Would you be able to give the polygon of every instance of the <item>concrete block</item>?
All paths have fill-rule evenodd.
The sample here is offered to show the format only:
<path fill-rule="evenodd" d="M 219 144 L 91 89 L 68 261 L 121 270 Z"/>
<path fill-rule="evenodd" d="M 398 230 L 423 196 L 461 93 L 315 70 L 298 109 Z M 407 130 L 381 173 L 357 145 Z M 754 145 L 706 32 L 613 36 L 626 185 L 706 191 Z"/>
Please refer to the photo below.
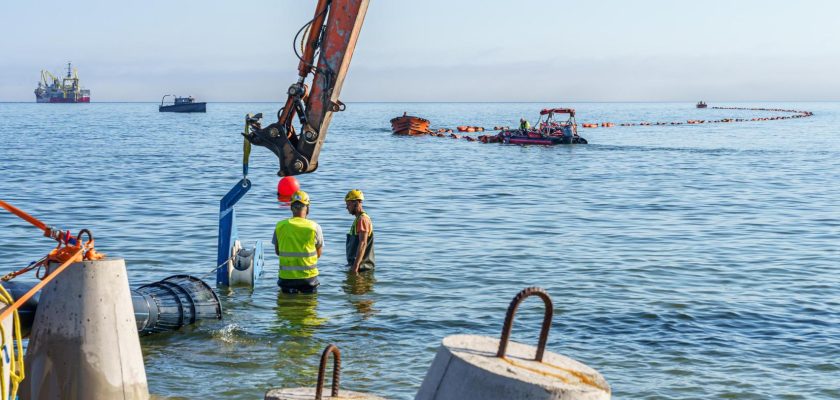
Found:
<path fill-rule="evenodd" d="M 316 388 L 310 388 L 271 389 L 265 395 L 264 400 L 313 400 L 315 397 Z M 385 400 L 384 398 L 363 393 L 345 390 L 339 390 L 339 397 L 333 397 L 328 394 L 330 390 L 326 390 L 322 398 L 324 400 Z"/>
<path fill-rule="evenodd" d="M 498 399 L 511 400 L 606 400 L 611 398 L 611 387 L 599 372 L 568 357 L 546 351 L 541 362 L 533 360 L 537 347 L 509 342 L 505 358 L 496 357 L 500 339 L 474 335 L 454 335 L 445 338 L 416 396 L 415 400 L 486 400 Z"/>
<path fill-rule="evenodd" d="M 75 263 L 43 288 L 25 357 L 26 377 L 20 390 L 22 399 L 102 400 L 119 399 L 144 400 L 149 398 L 146 377 L 124 260 L 120 258 L 111 258 L 103 260 Z"/>

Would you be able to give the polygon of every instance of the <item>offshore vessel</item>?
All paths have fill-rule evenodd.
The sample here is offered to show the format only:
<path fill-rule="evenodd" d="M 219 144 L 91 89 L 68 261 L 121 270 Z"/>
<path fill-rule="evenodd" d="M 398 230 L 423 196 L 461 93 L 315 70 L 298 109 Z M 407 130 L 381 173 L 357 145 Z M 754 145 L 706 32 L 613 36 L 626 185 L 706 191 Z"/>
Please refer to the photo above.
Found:
<path fill-rule="evenodd" d="M 90 91 L 86 89 L 81 89 L 80 83 L 76 69 L 72 68 L 71 63 L 68 61 L 66 76 L 60 79 L 48 71 L 44 70 L 41 71 L 41 81 L 38 82 L 38 86 L 34 91 L 37 103 L 90 103 Z"/>

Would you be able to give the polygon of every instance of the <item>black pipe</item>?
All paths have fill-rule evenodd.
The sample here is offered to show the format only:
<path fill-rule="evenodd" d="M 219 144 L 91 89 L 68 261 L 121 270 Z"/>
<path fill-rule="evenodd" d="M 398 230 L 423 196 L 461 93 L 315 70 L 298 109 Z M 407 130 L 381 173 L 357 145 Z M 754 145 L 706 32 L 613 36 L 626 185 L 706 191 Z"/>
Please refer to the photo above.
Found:
<path fill-rule="evenodd" d="M 142 335 L 175 330 L 203 319 L 221 319 L 221 303 L 211 287 L 198 278 L 187 275 L 174 275 L 158 282 L 141 286 L 131 292 L 133 306 L 138 332 Z M 33 324 L 40 296 L 40 290 L 18 309 L 21 326 L 22 337 L 27 337 Z M 25 283 L 11 281 L 2 283 L 14 300 L 18 299 L 34 287 L 35 283 Z"/>
<path fill-rule="evenodd" d="M 199 320 L 208 319 L 221 319 L 221 303 L 212 288 L 200 279 L 187 275 L 174 275 L 163 280 L 142 286 L 132 292 L 132 297 L 138 330 L 143 335 L 160 332 L 176 330 L 185 325 L 192 324 Z"/>

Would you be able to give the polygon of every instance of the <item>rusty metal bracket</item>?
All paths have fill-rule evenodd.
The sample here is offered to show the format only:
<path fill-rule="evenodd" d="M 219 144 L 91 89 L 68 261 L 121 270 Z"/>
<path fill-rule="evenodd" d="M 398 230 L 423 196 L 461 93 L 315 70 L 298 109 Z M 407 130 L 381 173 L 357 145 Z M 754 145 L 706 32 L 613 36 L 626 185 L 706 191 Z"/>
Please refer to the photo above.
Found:
<path fill-rule="evenodd" d="M 341 100 L 336 100 L 335 102 L 331 102 L 330 105 L 330 111 L 335 112 L 341 112 L 346 110 L 346 104 L 340 101 Z"/>
<path fill-rule="evenodd" d="M 322 400 L 322 395 L 325 378 L 325 373 L 328 360 L 330 354 L 333 354 L 333 372 L 331 393 L 331 397 L 338 397 L 339 389 L 341 364 L 340 359 L 340 350 L 333 344 L 329 344 L 325 349 L 321 356 L 318 374 L 318 378 L 316 388 L 315 400 Z"/>
<path fill-rule="evenodd" d="M 528 297 L 535 295 L 540 297 L 543 301 L 545 305 L 545 310 L 539 340 L 535 357 L 535 361 L 542 362 L 550 328 L 553 316 L 553 304 L 551 299 L 547 292 L 543 289 L 538 287 L 529 287 L 521 291 L 514 297 L 509 306 L 506 315 L 503 327 L 498 350 L 496 356 L 501 358 L 505 357 L 506 351 L 510 336 L 514 317 L 518 307 L 521 302 Z"/>

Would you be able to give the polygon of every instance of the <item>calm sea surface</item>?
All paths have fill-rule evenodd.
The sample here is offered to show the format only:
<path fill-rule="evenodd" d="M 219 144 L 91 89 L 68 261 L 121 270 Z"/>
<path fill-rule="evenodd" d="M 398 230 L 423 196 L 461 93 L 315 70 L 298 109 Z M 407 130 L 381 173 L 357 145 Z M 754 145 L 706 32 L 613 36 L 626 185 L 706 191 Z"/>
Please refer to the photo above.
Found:
<path fill-rule="evenodd" d="M 313 200 L 311 217 L 322 225 L 327 243 L 320 265 L 322 286 L 318 296 L 279 296 L 275 283 L 278 264 L 269 246 L 274 224 L 290 213 L 275 201 L 277 159 L 266 149 L 254 148 L 250 176 L 255 186 L 237 207 L 241 238 L 269 243 L 266 272 L 254 291 L 223 292 L 224 320 L 142 339 L 150 392 L 172 399 L 259 399 L 270 386 L 313 386 L 320 352 L 330 342 L 342 349 L 342 387 L 402 399 L 413 398 L 443 336 L 462 332 L 498 336 L 509 300 L 523 287 L 539 284 L 552 294 L 556 309 L 548 349 L 583 361 L 605 375 L 617 399 L 840 399 L 840 103 L 742 103 L 714 105 L 796 108 L 816 112 L 810 119 L 712 125 L 581 130 L 589 146 L 519 147 L 431 137 L 409 138 L 391 136 L 388 119 L 407 111 L 430 119 L 434 127 L 513 125 L 549 104 L 352 104 L 335 117 L 316 173 L 299 178 Z M 157 112 L 155 103 L 67 105 L 0 103 L 0 197 L 54 226 L 94 231 L 99 251 L 126 258 L 133 287 L 182 272 L 204 277 L 215 265 L 218 201 L 241 176 L 242 118 L 246 112 L 275 113 L 276 104 L 209 104 L 207 114 L 181 115 Z M 576 104 L 580 122 L 626 122 L 758 117 L 773 113 L 694 109 L 693 104 L 664 103 Z M 344 209 L 343 194 L 350 188 L 361 188 L 376 228 L 376 274 L 350 278 L 344 271 L 344 236 L 353 219 Z M 0 213 L 2 273 L 21 267 L 45 254 L 53 245 L 22 220 Z M 529 299 L 518 316 L 513 339 L 535 344 L 542 305 Z"/>

